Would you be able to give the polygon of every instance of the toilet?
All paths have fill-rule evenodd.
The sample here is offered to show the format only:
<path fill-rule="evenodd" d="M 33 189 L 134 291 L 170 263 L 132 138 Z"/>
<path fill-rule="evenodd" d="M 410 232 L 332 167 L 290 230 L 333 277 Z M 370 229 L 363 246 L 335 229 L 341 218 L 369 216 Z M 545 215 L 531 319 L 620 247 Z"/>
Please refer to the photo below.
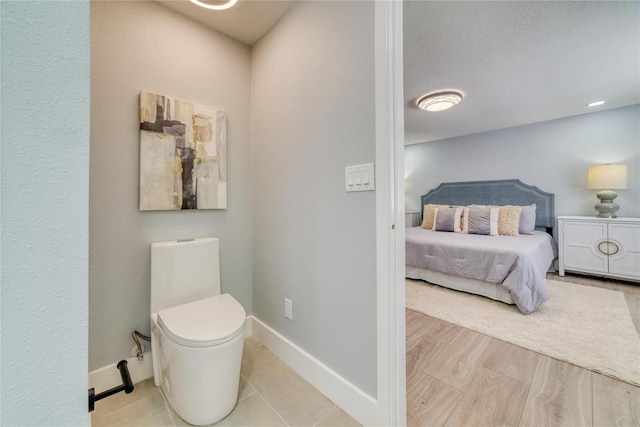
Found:
<path fill-rule="evenodd" d="M 151 249 L 151 341 L 154 381 L 161 389 L 171 407 L 185 421 L 194 425 L 204 425 L 219 421 L 232 411 L 237 402 L 244 337 L 245 310 L 230 294 L 221 294 L 219 252 L 219 241 L 215 238 L 200 238 L 196 239 L 153 243 Z"/>

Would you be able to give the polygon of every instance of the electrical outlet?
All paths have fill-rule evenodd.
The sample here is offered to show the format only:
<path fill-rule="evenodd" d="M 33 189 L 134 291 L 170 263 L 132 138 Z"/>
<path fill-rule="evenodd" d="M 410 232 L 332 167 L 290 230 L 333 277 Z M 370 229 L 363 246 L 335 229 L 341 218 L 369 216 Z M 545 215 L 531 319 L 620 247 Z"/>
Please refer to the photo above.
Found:
<path fill-rule="evenodd" d="M 292 301 L 286 298 L 285 299 L 285 307 L 284 314 L 285 318 L 292 320 Z"/>

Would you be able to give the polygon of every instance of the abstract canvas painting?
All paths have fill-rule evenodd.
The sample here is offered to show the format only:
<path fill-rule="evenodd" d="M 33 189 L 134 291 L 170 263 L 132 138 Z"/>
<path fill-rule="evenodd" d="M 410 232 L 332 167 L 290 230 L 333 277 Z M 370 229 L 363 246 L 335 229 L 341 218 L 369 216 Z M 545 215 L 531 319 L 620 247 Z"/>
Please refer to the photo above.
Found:
<path fill-rule="evenodd" d="M 226 160 L 226 112 L 180 100 L 148 92 L 140 92 L 140 210 L 222 209 L 226 209 L 226 185 L 227 181 Z"/>

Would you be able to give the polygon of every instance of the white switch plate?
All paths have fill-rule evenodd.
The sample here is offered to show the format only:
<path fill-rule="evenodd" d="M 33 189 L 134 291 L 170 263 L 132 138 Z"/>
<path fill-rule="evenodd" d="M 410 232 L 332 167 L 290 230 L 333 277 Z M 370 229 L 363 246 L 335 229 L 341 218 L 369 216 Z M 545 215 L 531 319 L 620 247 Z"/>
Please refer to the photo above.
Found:
<path fill-rule="evenodd" d="M 284 311 L 285 318 L 292 320 L 292 301 L 286 298 L 285 299 L 285 313 Z"/>
<path fill-rule="evenodd" d="M 345 189 L 347 192 L 362 191 L 371 191 L 375 189 L 374 168 L 374 164 L 372 163 L 357 165 L 345 167 Z"/>

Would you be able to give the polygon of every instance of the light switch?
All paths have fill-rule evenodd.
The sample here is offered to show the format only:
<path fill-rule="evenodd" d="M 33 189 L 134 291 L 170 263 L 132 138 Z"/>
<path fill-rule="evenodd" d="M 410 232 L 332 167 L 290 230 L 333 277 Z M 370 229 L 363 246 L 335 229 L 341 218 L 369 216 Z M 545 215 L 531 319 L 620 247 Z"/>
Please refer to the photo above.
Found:
<path fill-rule="evenodd" d="M 364 164 L 345 167 L 345 189 L 347 192 L 362 191 L 370 191 L 375 189 L 374 182 L 374 163 L 367 163 L 369 164 Z"/>

